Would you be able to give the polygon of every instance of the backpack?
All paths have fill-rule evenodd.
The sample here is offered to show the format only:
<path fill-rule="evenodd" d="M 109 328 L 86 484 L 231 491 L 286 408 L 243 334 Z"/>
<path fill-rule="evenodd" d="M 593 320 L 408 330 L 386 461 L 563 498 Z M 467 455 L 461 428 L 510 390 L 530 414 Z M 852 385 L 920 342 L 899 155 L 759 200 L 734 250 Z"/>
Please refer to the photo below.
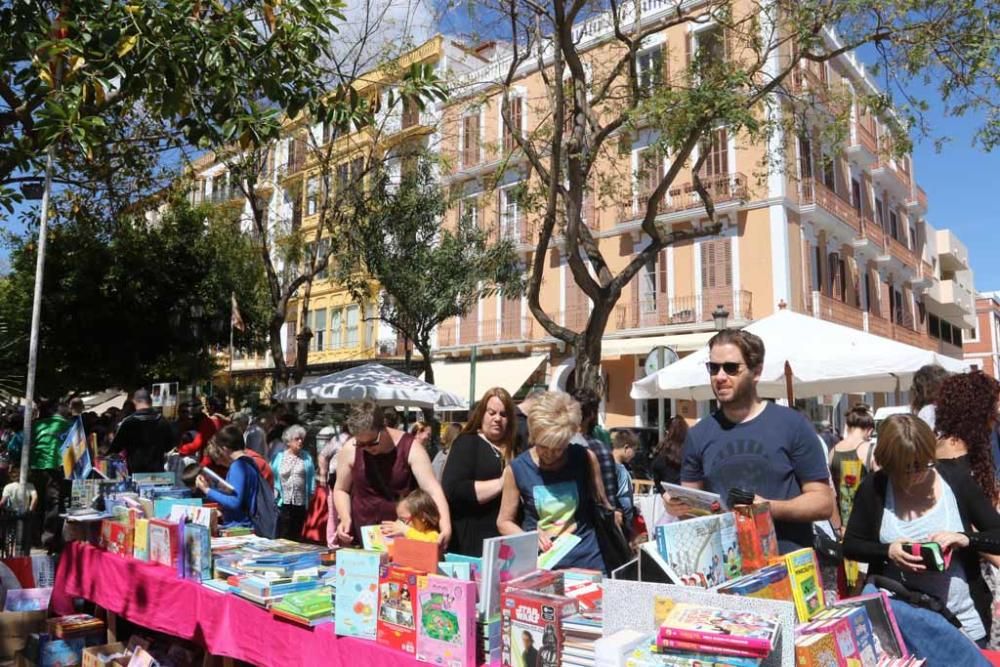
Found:
<path fill-rule="evenodd" d="M 249 514 L 254 533 L 261 537 L 272 539 L 277 537 L 278 509 L 273 490 L 260 473 L 256 465 L 246 457 L 241 457 L 238 461 L 246 460 L 246 464 L 252 469 L 255 486 L 250 501 Z"/>

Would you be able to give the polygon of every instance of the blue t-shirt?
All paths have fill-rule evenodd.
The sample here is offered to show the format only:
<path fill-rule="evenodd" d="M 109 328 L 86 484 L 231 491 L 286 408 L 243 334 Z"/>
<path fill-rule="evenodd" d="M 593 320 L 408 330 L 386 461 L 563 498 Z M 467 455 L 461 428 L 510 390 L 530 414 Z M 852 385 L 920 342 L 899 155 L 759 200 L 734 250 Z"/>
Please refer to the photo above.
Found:
<path fill-rule="evenodd" d="M 684 444 L 681 477 L 682 482 L 703 482 L 705 490 L 718 494 L 724 499 L 732 488 L 746 489 L 768 499 L 787 500 L 800 496 L 802 482 L 829 480 L 829 470 L 824 451 L 811 424 L 797 411 L 768 402 L 761 413 L 749 421 L 737 424 L 728 421 L 721 410 L 692 427 Z M 812 524 L 775 521 L 776 534 L 783 550 L 813 545 Z"/>

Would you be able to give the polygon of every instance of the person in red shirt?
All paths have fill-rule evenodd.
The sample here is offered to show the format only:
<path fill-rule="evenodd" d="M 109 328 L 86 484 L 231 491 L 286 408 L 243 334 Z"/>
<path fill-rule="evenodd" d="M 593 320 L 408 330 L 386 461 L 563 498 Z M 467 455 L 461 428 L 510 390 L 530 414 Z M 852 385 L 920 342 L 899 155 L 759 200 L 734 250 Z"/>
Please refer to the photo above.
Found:
<path fill-rule="evenodd" d="M 202 401 L 196 398 L 188 403 L 191 413 L 191 427 L 194 431 L 194 437 L 188 442 L 181 444 L 178 448 L 178 452 L 185 456 L 200 459 L 204 449 L 218 429 L 213 421 L 204 414 Z"/>
<path fill-rule="evenodd" d="M 235 425 L 226 425 L 211 440 L 206 450 L 206 455 L 212 463 L 212 469 L 218 473 L 221 469 L 221 476 L 225 476 L 227 469 L 232 461 L 227 450 L 234 451 L 229 445 L 237 441 L 244 442 L 243 435 Z M 248 457 L 257 467 L 261 475 L 274 490 L 274 473 L 268 462 L 256 452 L 243 448 L 244 456 Z"/>

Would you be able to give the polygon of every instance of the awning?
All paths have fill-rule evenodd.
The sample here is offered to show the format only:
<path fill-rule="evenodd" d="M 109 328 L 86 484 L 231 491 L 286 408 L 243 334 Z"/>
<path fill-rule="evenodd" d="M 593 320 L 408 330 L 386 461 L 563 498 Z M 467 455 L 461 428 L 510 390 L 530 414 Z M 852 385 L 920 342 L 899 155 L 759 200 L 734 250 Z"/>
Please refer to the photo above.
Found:
<path fill-rule="evenodd" d="M 602 357 L 612 357 L 624 355 L 645 355 L 658 346 L 665 346 L 674 348 L 678 353 L 692 352 L 705 347 L 715 332 L 706 332 L 630 338 L 604 339 L 602 346 Z"/>
<path fill-rule="evenodd" d="M 548 357 L 544 354 L 518 358 L 491 360 L 476 360 L 476 374 L 475 395 L 470 403 L 475 401 L 488 389 L 495 386 L 503 387 L 513 396 Z M 434 385 L 462 397 L 468 398 L 470 378 L 470 363 L 466 362 L 457 363 L 435 362 L 433 366 L 434 374 Z"/>

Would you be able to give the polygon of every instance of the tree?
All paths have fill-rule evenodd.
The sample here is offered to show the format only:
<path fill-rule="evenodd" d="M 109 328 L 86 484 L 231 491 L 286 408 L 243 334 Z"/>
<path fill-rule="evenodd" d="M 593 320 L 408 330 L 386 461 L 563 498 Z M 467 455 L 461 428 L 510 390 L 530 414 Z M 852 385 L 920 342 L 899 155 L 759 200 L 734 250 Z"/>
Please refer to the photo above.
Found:
<path fill-rule="evenodd" d="M 249 142 L 260 131 L 276 137 L 281 113 L 297 114 L 308 98 L 303 89 L 320 74 L 320 63 L 333 34 L 343 4 L 338 0 L 238 0 L 226 3 L 191 0 L 164 3 L 152 0 L 52 2 L 7 2 L 0 3 L 0 202 L 9 205 L 20 197 L 11 187 L 19 181 L 33 180 L 48 146 L 75 146 L 87 154 L 98 144 L 109 111 L 141 107 L 144 114 L 176 122 L 194 145 L 202 145 L 221 135 L 230 141 Z M 274 122 L 264 126 L 247 122 L 247 117 L 266 112 Z"/>
<path fill-rule="evenodd" d="M 1000 116 L 997 112 L 998 15 L 995 9 L 974 0 L 944 3 L 915 3 L 904 0 L 872 0 L 865 2 L 714 0 L 645 17 L 642 8 L 661 9 L 656 3 L 555 0 L 550 3 L 515 0 L 493 6 L 504 27 L 497 33 L 511 44 L 499 86 L 503 123 L 511 142 L 503 165 L 525 162 L 532 189 L 528 201 L 539 219 L 537 243 L 529 275 L 528 299 L 531 312 L 548 332 L 574 350 L 577 386 L 597 386 L 602 340 L 608 321 L 628 282 L 665 247 L 678 241 L 718 233 L 713 202 L 718 189 L 704 169 L 711 144 L 713 131 L 721 127 L 758 145 L 771 145 L 762 173 L 782 169 L 788 151 L 781 138 L 795 137 L 808 117 L 822 117 L 825 143 L 835 147 L 843 137 L 853 101 L 880 114 L 896 107 L 885 143 L 898 153 L 909 149 L 908 131 L 918 124 L 923 103 L 907 95 L 908 81 L 935 76 L 938 91 L 952 113 L 987 112 L 977 140 L 988 149 L 1000 139 Z M 585 197 L 600 198 L 603 207 L 631 203 L 633 178 L 646 184 L 639 201 L 642 234 L 651 241 L 617 271 L 583 219 Z M 548 249 L 558 238 L 563 245 L 573 279 L 594 305 L 580 332 L 559 324 L 541 307 L 539 296 Z M 804 82 L 806 66 L 825 63 L 864 46 L 873 47 L 880 60 L 874 74 L 884 76 L 890 92 L 898 86 L 906 104 L 891 94 L 822 90 Z M 673 227 L 656 221 L 665 197 L 680 173 L 688 168 L 709 222 Z M 515 82 L 530 68 L 538 69 L 547 97 L 534 114 L 544 120 L 529 132 L 520 127 L 522 114 L 515 109 Z M 619 145 L 645 129 L 656 135 L 637 174 L 620 167 Z M 594 42 L 583 23 L 610 28 L 611 38 L 600 47 L 601 59 L 589 55 Z M 676 29 L 658 58 L 642 59 L 654 34 Z M 691 30 L 715 25 L 693 44 Z"/>
<path fill-rule="evenodd" d="M 442 228 L 441 222 L 448 205 L 448 197 L 437 181 L 430 162 L 424 158 L 403 176 L 400 183 L 395 185 L 384 170 L 378 173 L 363 215 L 348 229 L 339 277 L 359 303 L 371 302 L 375 290 L 380 319 L 388 324 L 420 353 L 424 380 L 433 383 L 432 335 L 439 325 L 451 318 L 464 315 L 482 298 L 496 294 L 519 297 L 523 292 L 523 271 L 512 243 L 508 240 L 492 242 L 485 232 L 468 219 L 460 220 L 454 229 Z"/>
<path fill-rule="evenodd" d="M 231 293 L 236 294 L 246 326 L 237 339 L 248 348 L 261 345 L 265 315 L 263 276 L 252 245 L 241 235 L 233 215 L 226 217 L 208 207 L 192 208 L 181 194 L 174 191 L 151 222 L 142 210 L 111 222 L 88 214 L 91 209 L 67 207 L 68 216 L 57 219 L 50 234 L 50 261 L 45 277 L 41 341 L 45 354 L 39 358 L 38 386 L 42 395 L 60 395 L 70 391 L 100 390 L 110 386 L 136 387 L 158 378 L 187 382 L 210 379 L 216 364 L 213 350 L 227 343 Z M 12 272 L 0 284 L 0 318 L 7 318 L 14 333 L 28 331 L 34 276 L 35 250 L 31 228 L 25 237 L 11 239 Z"/>

